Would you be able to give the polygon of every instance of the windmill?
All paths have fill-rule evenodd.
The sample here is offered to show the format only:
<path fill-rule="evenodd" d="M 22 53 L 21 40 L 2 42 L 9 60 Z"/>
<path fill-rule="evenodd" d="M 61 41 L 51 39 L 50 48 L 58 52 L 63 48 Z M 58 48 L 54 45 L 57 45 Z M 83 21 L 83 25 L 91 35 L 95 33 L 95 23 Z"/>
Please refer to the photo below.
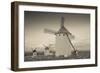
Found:
<path fill-rule="evenodd" d="M 62 56 L 67 57 L 71 55 L 73 51 L 74 51 L 76 55 L 76 50 L 74 46 L 71 41 L 72 38 L 73 40 L 74 36 L 65 28 L 64 23 L 64 17 L 61 17 L 61 23 L 60 28 L 57 32 L 53 30 L 48 29 L 44 29 L 45 34 L 46 33 L 53 34 L 56 36 L 55 51 L 56 51 L 55 55 L 58 56 Z"/>

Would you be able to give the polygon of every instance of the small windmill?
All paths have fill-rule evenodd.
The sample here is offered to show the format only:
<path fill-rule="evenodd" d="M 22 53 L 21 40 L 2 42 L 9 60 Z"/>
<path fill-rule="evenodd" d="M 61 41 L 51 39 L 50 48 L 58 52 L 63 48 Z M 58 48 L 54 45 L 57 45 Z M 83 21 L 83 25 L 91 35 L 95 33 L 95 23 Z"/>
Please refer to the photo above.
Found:
<path fill-rule="evenodd" d="M 74 51 L 76 55 L 76 50 L 73 45 L 71 41 L 72 37 L 73 38 L 75 37 L 65 28 L 64 23 L 64 19 L 65 18 L 61 17 L 61 23 L 60 28 L 56 33 L 54 30 L 46 29 L 43 31 L 46 33 L 52 34 L 56 35 L 56 39 L 55 48 L 56 53 L 54 54 L 57 56 L 62 56 L 67 57 L 71 55 L 73 51 Z"/>

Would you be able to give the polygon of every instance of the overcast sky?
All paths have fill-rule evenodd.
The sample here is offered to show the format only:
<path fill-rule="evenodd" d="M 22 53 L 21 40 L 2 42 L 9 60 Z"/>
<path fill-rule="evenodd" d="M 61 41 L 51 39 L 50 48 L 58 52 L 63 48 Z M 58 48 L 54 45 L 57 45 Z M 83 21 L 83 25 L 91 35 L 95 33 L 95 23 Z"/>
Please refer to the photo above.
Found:
<path fill-rule="evenodd" d="M 90 44 L 90 15 L 88 14 L 74 14 L 70 13 L 72 14 L 67 13 L 63 14 L 64 13 L 57 13 L 37 12 L 30 11 L 26 11 L 24 12 L 24 16 L 25 20 L 24 18 L 25 35 L 25 50 L 30 50 L 30 48 L 41 47 L 44 45 L 42 44 L 46 45 L 51 44 L 55 44 L 55 38 L 56 36 L 52 34 L 50 34 L 44 33 L 44 29 L 46 28 L 51 29 L 57 31 L 59 30 L 61 22 L 61 17 L 63 16 L 65 19 L 64 25 L 75 37 L 74 41 L 73 39 L 72 41 L 76 48 L 82 50 L 89 50 Z"/>

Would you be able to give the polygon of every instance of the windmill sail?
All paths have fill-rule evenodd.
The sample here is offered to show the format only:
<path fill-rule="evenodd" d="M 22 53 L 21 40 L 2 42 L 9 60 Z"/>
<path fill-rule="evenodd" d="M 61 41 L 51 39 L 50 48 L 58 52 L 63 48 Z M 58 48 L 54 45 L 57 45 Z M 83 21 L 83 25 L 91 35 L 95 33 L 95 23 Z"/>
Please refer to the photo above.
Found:
<path fill-rule="evenodd" d="M 56 33 L 56 31 L 49 29 L 44 29 L 44 31 L 45 33 L 54 34 Z"/>
<path fill-rule="evenodd" d="M 61 27 L 64 27 L 64 17 L 61 17 Z"/>

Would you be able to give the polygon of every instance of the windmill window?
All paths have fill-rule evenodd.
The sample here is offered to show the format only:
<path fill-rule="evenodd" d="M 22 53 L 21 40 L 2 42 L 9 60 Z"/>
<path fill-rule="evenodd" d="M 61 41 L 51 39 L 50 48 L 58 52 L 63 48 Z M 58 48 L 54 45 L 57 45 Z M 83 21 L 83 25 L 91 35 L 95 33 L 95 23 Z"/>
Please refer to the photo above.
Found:
<path fill-rule="evenodd" d="M 62 35 L 65 36 L 65 34 Z"/>

